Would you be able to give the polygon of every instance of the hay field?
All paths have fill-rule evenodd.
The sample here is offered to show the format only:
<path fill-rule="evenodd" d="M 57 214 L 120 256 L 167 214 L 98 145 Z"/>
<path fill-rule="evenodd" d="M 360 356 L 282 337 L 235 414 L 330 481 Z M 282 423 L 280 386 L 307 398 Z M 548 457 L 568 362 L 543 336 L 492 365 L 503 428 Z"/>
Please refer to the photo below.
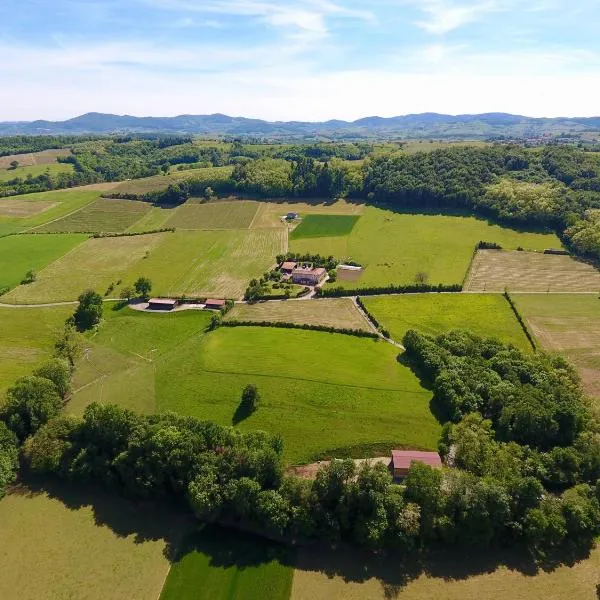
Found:
<path fill-rule="evenodd" d="M 103 294 L 110 283 L 124 277 L 126 273 L 164 240 L 164 236 L 173 235 L 168 233 L 141 236 L 110 238 L 89 239 L 39 272 L 36 282 L 26 285 L 21 285 L 2 297 L 3 301 L 20 304 L 55 302 L 73 300 L 85 289 L 93 288 Z M 119 294 L 117 289 L 113 294 Z"/>
<path fill-rule="evenodd" d="M 300 324 L 320 325 L 341 328 L 347 328 L 372 331 L 372 329 L 350 298 L 341 298 L 337 299 L 327 299 L 295 300 L 260 302 L 255 304 L 237 304 L 226 316 L 225 320 L 234 320 L 264 322 L 288 322 Z"/>
<path fill-rule="evenodd" d="M 39 201 L 35 202 L 31 201 L 25 201 L 18 197 L 11 197 L 0 200 L 0 217 L 5 217 L 24 218 L 33 216 L 41 213 L 57 205 L 57 202 L 43 201 Z"/>
<path fill-rule="evenodd" d="M 60 233 L 71 232 L 101 233 L 106 232 L 115 233 L 122 232 L 133 225 L 151 210 L 150 203 L 128 200 L 100 198 L 76 212 L 36 228 L 35 231 Z"/>
<path fill-rule="evenodd" d="M 148 276 L 154 284 L 153 293 L 160 295 L 174 296 L 187 295 L 200 297 L 208 295 L 212 296 L 238 298 L 242 296 L 250 279 L 260 276 L 274 264 L 274 257 L 285 250 L 285 230 L 222 230 L 220 231 L 178 231 L 168 234 L 147 259 L 140 263 L 131 263 L 126 281 L 132 282 L 141 275 Z"/>
<path fill-rule="evenodd" d="M 586 393 L 600 399 L 600 300 L 596 294 L 583 295 L 571 294 L 517 294 L 514 298 L 519 310 L 542 347 L 548 351 L 559 352 L 567 357 L 577 368 L 581 376 Z"/>
<path fill-rule="evenodd" d="M 252 201 L 241 201 L 201 203 L 196 200 L 189 200 L 180 207 L 167 222 L 167 226 L 187 230 L 249 229 L 259 207 L 259 203 Z"/>
<path fill-rule="evenodd" d="M 511 343 L 523 350 L 531 351 L 531 346 L 507 301 L 503 296 L 492 294 L 411 294 L 391 296 L 362 297 L 362 301 L 383 327 L 389 330 L 393 339 L 401 341 L 407 330 L 414 329 L 430 335 L 438 335 L 456 328 L 468 329 L 477 335 L 485 337 L 495 337 L 506 343 Z"/>
<path fill-rule="evenodd" d="M 53 164 L 45 164 L 26 166 L 20 166 L 15 169 L 0 169 L 0 182 L 7 182 L 17 178 L 26 179 L 28 176 L 35 177 L 46 174 L 52 176 L 61 173 L 73 173 L 73 165 L 60 163 L 55 163 Z"/>
<path fill-rule="evenodd" d="M 368 206 L 350 234 L 345 237 L 328 237 L 290 240 L 290 250 L 296 252 L 332 255 L 340 259 L 355 260 L 366 268 L 358 282 L 338 281 L 331 286 L 342 286 L 347 288 L 380 286 L 413 282 L 417 272 L 426 272 L 430 283 L 459 284 L 463 281 L 472 257 L 475 244 L 480 240 L 496 242 L 507 248 L 523 247 L 537 249 L 560 246 L 560 240 L 553 234 L 524 233 L 502 227 L 471 216 L 451 216 L 431 214 L 409 214 Z"/>
<path fill-rule="evenodd" d="M 477 254 L 473 262 L 465 287 L 466 291 L 484 292 L 499 292 L 507 288 L 512 292 L 597 292 L 600 288 L 600 272 L 592 266 L 574 259 L 569 256 L 547 255 L 540 253 L 509 251 L 481 250 Z"/>
<path fill-rule="evenodd" d="M 139 233 L 160 229 L 166 227 L 169 220 L 177 213 L 181 206 L 151 206 L 150 210 L 144 214 L 141 218 L 128 228 L 126 232 Z"/>
<path fill-rule="evenodd" d="M 34 153 L 30 153 L 6 156 L 0 157 L 0 169 L 9 169 L 12 161 L 16 160 L 21 167 L 36 165 L 41 165 L 56 164 L 58 157 L 62 157 L 69 156 L 71 153 L 70 149 L 51 149 Z"/>
<path fill-rule="evenodd" d="M 169 569 L 169 560 L 166 555 L 178 544 L 188 526 L 186 521 L 155 508 L 128 501 L 96 491 L 92 493 L 54 486 L 50 492 L 30 492 L 24 488 L 8 495 L 0 501 L 0 521 L 2 525 L 2 543 L 0 547 L 0 597 L 4 600 L 63 600 L 67 599 L 88 600 L 145 600 L 157 598 Z"/>
<path fill-rule="evenodd" d="M 290 234 L 291 239 L 345 236 L 349 235 L 360 217 L 352 215 L 308 214 L 302 221 Z"/>

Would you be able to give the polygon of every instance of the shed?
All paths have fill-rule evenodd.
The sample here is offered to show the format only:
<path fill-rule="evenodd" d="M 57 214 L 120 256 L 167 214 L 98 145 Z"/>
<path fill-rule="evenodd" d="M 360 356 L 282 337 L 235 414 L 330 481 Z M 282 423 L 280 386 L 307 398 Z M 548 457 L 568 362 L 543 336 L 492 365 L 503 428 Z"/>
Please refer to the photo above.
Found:
<path fill-rule="evenodd" d="M 288 212 L 286 216 L 286 219 L 289 220 L 294 220 L 299 218 L 299 214 L 296 212 Z"/>
<path fill-rule="evenodd" d="M 205 308 L 210 309 L 221 309 L 225 306 L 226 302 L 225 300 L 221 299 L 207 299 L 205 303 Z"/>
<path fill-rule="evenodd" d="M 285 273 L 291 274 L 292 272 L 296 267 L 297 263 L 292 261 L 285 261 L 281 266 L 281 271 Z"/>
<path fill-rule="evenodd" d="M 442 463 L 439 454 L 435 452 L 428 452 L 409 450 L 392 450 L 392 460 L 391 465 L 394 477 L 397 478 L 405 478 L 413 462 L 420 462 L 435 468 L 442 468 Z"/>
<path fill-rule="evenodd" d="M 153 310 L 164 310 L 169 311 L 174 309 L 177 304 L 177 300 L 164 298 L 151 298 L 148 302 L 148 309 Z"/>

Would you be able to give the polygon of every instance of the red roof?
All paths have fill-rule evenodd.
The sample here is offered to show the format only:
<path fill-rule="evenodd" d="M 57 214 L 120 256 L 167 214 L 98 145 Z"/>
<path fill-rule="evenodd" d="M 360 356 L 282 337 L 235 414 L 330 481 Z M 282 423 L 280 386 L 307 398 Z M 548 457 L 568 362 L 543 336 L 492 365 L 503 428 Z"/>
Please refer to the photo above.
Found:
<path fill-rule="evenodd" d="M 413 461 L 424 463 L 433 467 L 441 467 L 442 463 L 439 454 L 435 452 L 428 452 L 408 450 L 409 451 L 396 450 L 392 450 L 392 464 L 394 469 L 408 469 L 411 465 Z"/>
<path fill-rule="evenodd" d="M 281 269 L 286 270 L 293 270 L 296 266 L 297 262 L 287 261 L 281 265 Z"/>
<path fill-rule="evenodd" d="M 225 300 L 221 299 L 207 299 L 205 303 L 206 305 L 219 306 L 224 306 L 225 304 Z"/>

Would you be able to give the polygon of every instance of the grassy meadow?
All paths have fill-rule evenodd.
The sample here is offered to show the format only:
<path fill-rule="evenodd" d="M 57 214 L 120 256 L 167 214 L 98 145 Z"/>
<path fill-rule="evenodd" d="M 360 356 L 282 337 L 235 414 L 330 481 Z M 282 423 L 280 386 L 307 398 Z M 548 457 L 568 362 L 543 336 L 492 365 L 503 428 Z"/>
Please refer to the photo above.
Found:
<path fill-rule="evenodd" d="M 11 169 L 11 162 L 15 160 L 18 162 L 20 167 L 36 165 L 42 165 L 57 164 L 57 158 L 67 156 L 71 154 L 71 149 L 51 149 L 32 153 L 4 156 L 0 157 L 0 170 Z"/>
<path fill-rule="evenodd" d="M 429 214 L 409 214 L 368 206 L 348 236 L 290 239 L 290 250 L 296 252 L 318 253 L 356 261 L 366 268 L 358 282 L 336 281 L 332 286 L 355 287 L 383 286 L 393 283 L 400 284 L 413 282 L 417 272 L 426 272 L 430 283 L 459 284 L 463 281 L 473 255 L 475 244 L 481 240 L 497 242 L 506 248 L 522 247 L 540 250 L 549 247 L 560 247 L 560 242 L 554 234 L 525 233 L 495 225 L 474 217 L 464 217 Z"/>
<path fill-rule="evenodd" d="M 12 288 L 18 285 L 23 279 L 26 273 L 32 268 L 36 272 L 72 250 L 87 239 L 86 235 L 70 234 L 68 235 L 14 235 L 0 238 L 0 289 L 7 287 Z"/>
<path fill-rule="evenodd" d="M 361 298 L 367 308 L 384 328 L 388 329 L 393 339 L 401 341 L 407 330 L 414 329 L 430 335 L 438 335 L 450 330 L 459 328 L 469 330 L 475 334 L 484 337 L 495 337 L 506 343 L 511 343 L 523 350 L 530 351 L 531 347 L 509 304 L 503 296 L 498 294 L 412 294 L 406 295 L 366 297 Z"/>
<path fill-rule="evenodd" d="M 272 600 L 289 600 L 294 572 L 293 567 L 293 551 L 288 547 L 271 542 L 259 537 L 213 526 L 207 526 L 188 538 L 180 550 L 179 555 L 171 568 L 159 600 L 255 600 L 260 598 Z"/>
<path fill-rule="evenodd" d="M 222 201 L 207 203 L 202 203 L 197 200 L 187 200 L 167 222 L 167 226 L 180 229 L 199 230 L 246 229 L 250 227 L 259 207 L 259 203 L 252 201 Z"/>
<path fill-rule="evenodd" d="M 17 178 L 26 179 L 28 176 L 35 177 L 46 174 L 52 176 L 61 173 L 73 173 L 73 165 L 60 163 L 49 164 L 42 164 L 27 166 L 20 166 L 15 169 L 0 169 L 0 182 L 7 182 Z"/>
<path fill-rule="evenodd" d="M 327 237 L 346 236 L 350 234 L 360 217 L 352 215 L 314 214 L 309 214 L 303 218 L 302 222 L 294 229 L 290 235 L 290 239 L 295 240 L 297 239 Z"/>

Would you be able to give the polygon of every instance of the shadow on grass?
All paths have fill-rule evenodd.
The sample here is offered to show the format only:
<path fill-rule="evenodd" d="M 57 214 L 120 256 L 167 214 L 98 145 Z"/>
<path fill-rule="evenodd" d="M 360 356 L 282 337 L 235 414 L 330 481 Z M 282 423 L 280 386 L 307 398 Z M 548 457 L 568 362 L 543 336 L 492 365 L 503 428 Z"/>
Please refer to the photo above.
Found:
<path fill-rule="evenodd" d="M 240 423 L 248 418 L 254 413 L 256 409 L 253 410 L 247 403 L 240 402 L 235 411 L 232 417 L 232 425 L 236 426 Z"/>

